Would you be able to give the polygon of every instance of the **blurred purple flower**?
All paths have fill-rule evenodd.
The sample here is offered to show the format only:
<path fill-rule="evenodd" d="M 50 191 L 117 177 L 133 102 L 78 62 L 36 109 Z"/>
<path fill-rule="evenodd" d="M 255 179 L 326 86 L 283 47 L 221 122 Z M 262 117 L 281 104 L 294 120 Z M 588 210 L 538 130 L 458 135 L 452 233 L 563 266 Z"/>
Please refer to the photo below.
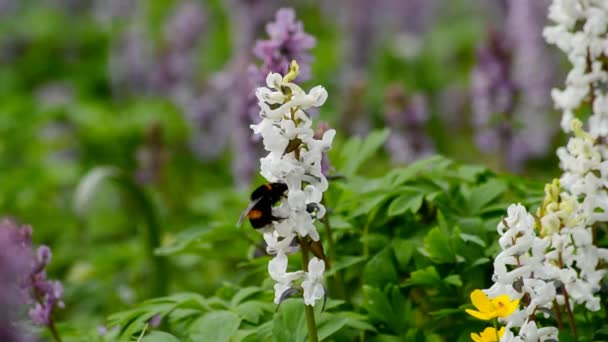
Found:
<path fill-rule="evenodd" d="M 253 51 L 256 57 L 263 61 L 259 69 L 259 74 L 262 81 L 269 72 L 285 74 L 288 70 L 292 60 L 296 60 L 300 66 L 300 74 L 298 77 L 299 81 L 304 81 L 310 78 L 310 65 L 312 58 L 310 51 L 316 44 L 315 38 L 305 32 L 304 31 L 302 22 L 296 20 L 295 10 L 289 8 L 281 8 L 276 12 L 275 21 L 271 22 L 266 25 L 266 31 L 269 36 L 269 40 L 261 40 L 257 41 Z M 263 84 L 258 79 L 257 84 Z"/>
<path fill-rule="evenodd" d="M 0 304 L 3 309 L 0 313 L 0 334 L 5 332 L 7 325 L 14 325 L 18 317 L 13 316 L 24 304 L 33 304 L 34 306 L 30 311 L 30 318 L 36 323 L 50 328 L 55 334 L 53 319 L 53 314 L 56 308 L 63 308 L 64 304 L 61 300 L 63 293 L 63 288 L 60 282 L 47 280 L 45 269 L 50 262 L 52 256 L 50 248 L 46 246 L 40 246 L 34 255 L 31 245 L 32 230 L 30 226 L 20 226 L 13 221 L 7 219 L 0 221 Z"/>
<path fill-rule="evenodd" d="M 142 25 L 138 23 L 130 26 L 113 46 L 111 46 L 108 66 L 112 89 L 116 97 L 122 97 L 126 94 L 145 94 L 149 92 L 150 88 L 150 76 L 153 65 L 154 54 L 152 45 L 146 32 Z"/>
<path fill-rule="evenodd" d="M 59 281 L 52 281 L 47 279 L 45 268 L 47 267 L 51 260 L 52 255 L 49 247 L 42 245 L 37 250 L 32 270 L 25 282 L 24 286 L 30 293 L 35 305 L 30 311 L 30 317 L 35 323 L 52 328 L 53 323 L 52 318 L 54 311 L 58 308 L 63 308 L 64 304 L 61 299 L 63 295 L 63 287 Z"/>
<path fill-rule="evenodd" d="M 204 10 L 199 3 L 191 1 L 184 1 L 179 4 L 174 13 L 167 23 L 164 29 L 165 37 L 166 41 L 170 44 L 171 49 L 181 51 L 186 51 L 192 49 L 196 46 L 205 27 L 206 18 Z"/>
<path fill-rule="evenodd" d="M 204 9 L 197 3 L 189 1 L 179 3 L 165 24 L 164 31 L 164 49 L 158 56 L 151 74 L 151 85 L 156 93 L 168 93 L 177 104 L 183 104 L 183 99 L 191 97 L 197 92 L 196 81 L 196 73 L 197 47 L 201 40 L 202 34 L 205 28 L 206 18 Z"/>
<path fill-rule="evenodd" d="M 137 7 L 137 0 L 95 0 L 93 7 L 93 15 L 98 22 L 106 24 L 110 24 L 118 19 L 125 19 L 131 16 L 135 11 Z"/>
<path fill-rule="evenodd" d="M 514 1 L 508 2 L 508 14 L 506 20 L 507 34 L 513 45 L 513 79 L 519 91 L 519 100 L 515 115 L 516 122 L 520 122 L 519 127 L 514 133 L 513 144 L 508 156 L 509 163 L 518 166 L 531 157 L 545 156 L 551 147 L 551 141 L 558 130 L 558 126 L 545 124 L 549 121 L 556 120 L 552 115 L 552 106 L 550 92 L 556 81 L 557 65 L 554 54 L 551 53 L 542 36 L 542 30 L 545 25 L 547 9 L 550 1 L 542 0 L 536 1 Z"/>
<path fill-rule="evenodd" d="M 516 87 L 511 77 L 512 59 L 507 39 L 501 32 L 491 31 L 486 43 L 478 48 L 476 64 L 472 72 L 472 86 L 471 90 L 473 122 L 476 132 L 475 140 L 480 149 L 485 152 L 491 152 L 510 144 L 511 132 L 511 121 L 515 103 Z"/>
<path fill-rule="evenodd" d="M 148 322 L 149 326 L 152 328 L 156 328 L 160 326 L 162 322 L 163 317 L 159 314 L 155 314 Z"/>
<path fill-rule="evenodd" d="M 385 96 L 385 119 L 391 132 L 387 142 L 386 147 L 391 157 L 392 162 L 397 164 L 414 161 L 429 155 L 435 151 L 431 140 L 424 131 L 425 125 L 428 120 L 429 116 L 425 98 L 419 94 L 408 96 L 400 85 L 392 85 L 386 89 Z"/>
<path fill-rule="evenodd" d="M 31 249 L 31 240 L 32 230 L 30 226 L 20 226 L 12 220 L 6 219 L 1 219 L 0 224 L 0 336 L 0 341 L 15 341 L 20 342 L 32 340 L 18 325 L 17 321 L 21 319 L 19 315 L 21 307 L 25 305 L 28 301 L 27 291 L 23 291 L 23 283 L 30 271 L 34 260 Z"/>
<path fill-rule="evenodd" d="M 521 169 L 526 161 L 532 158 L 545 155 L 549 148 L 557 127 L 546 126 L 546 121 L 551 119 L 550 98 L 549 94 L 555 76 L 555 63 L 542 38 L 542 34 L 548 2 L 543 0 L 538 1 L 518 1 L 501 3 L 506 18 L 504 31 L 492 31 L 486 43 L 478 49 L 476 64 L 472 72 L 472 86 L 471 91 L 472 101 L 473 123 L 475 130 L 475 142 L 481 150 L 487 153 L 495 153 L 502 157 L 505 168 L 514 171 Z"/>

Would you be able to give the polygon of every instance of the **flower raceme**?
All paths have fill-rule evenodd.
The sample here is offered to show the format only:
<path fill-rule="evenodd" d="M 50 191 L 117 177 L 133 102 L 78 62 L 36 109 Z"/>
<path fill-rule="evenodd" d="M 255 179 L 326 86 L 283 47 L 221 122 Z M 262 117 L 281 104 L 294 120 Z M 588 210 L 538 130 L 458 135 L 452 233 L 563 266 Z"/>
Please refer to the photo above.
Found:
<path fill-rule="evenodd" d="M 485 330 L 478 334 L 476 333 L 471 333 L 470 338 L 475 342 L 498 342 L 505 332 L 505 328 L 503 327 L 498 330 L 497 329 L 492 327 L 487 327 L 489 328 L 483 329 Z"/>
<path fill-rule="evenodd" d="M 267 155 L 261 159 L 261 175 L 270 183 L 280 182 L 287 186 L 286 196 L 279 205 L 272 208 L 272 215 L 279 219 L 261 229 L 267 244 L 267 252 L 275 257 L 268 264 L 269 274 L 275 282 L 275 303 L 279 304 L 284 299 L 296 291 L 302 291 L 305 304 L 313 307 L 315 302 L 325 296 L 325 290 L 322 284 L 325 261 L 315 257 L 303 266 L 303 271 L 288 272 L 288 255 L 298 251 L 298 244 L 307 257 L 309 244 L 319 244 L 319 235 L 314 225 L 314 220 L 324 217 L 325 209 L 321 202 L 323 194 L 329 185 L 322 169 L 323 154 L 330 149 L 336 131 L 331 129 L 325 130 L 322 136 L 315 137 L 312 121 L 306 110 L 323 105 L 328 95 L 323 86 L 317 86 L 306 92 L 293 82 L 299 74 L 298 64 L 294 61 L 285 76 L 270 72 L 266 78 L 266 87 L 261 87 L 256 90 L 256 95 L 260 109 L 260 123 L 250 126 L 256 134 L 261 135 Z"/>
<path fill-rule="evenodd" d="M 472 292 L 470 296 L 472 302 L 477 310 L 466 309 L 465 311 L 473 317 L 483 320 L 489 320 L 495 318 L 505 318 L 512 314 L 517 308 L 519 303 L 519 299 L 511 301 L 509 295 L 501 295 L 495 298 L 491 299 L 481 290 L 477 289 Z"/>

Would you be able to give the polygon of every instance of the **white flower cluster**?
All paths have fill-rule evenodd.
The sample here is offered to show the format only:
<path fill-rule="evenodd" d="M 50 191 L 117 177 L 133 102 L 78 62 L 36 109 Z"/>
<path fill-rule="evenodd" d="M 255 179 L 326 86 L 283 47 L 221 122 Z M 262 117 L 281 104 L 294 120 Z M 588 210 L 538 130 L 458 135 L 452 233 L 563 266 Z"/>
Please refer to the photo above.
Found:
<path fill-rule="evenodd" d="M 553 44 L 566 53 L 572 66 L 566 80 L 566 88 L 562 90 L 553 89 L 552 96 L 557 107 L 563 110 L 562 128 L 568 133 L 571 129 L 571 122 L 574 117 L 574 112 L 582 103 L 593 99 L 592 107 L 593 115 L 589 118 L 590 134 L 595 137 L 608 135 L 608 96 L 604 87 L 608 81 L 608 75 L 600 58 L 602 54 L 608 54 L 608 3 L 604 0 L 554 0 L 549 9 L 549 18 L 556 24 L 545 28 L 544 33 L 547 42 Z"/>
<path fill-rule="evenodd" d="M 550 309 L 557 294 L 554 281 L 558 276 L 559 269 L 546 261 L 545 253 L 551 242 L 541 238 L 535 233 L 535 218 L 520 204 L 513 204 L 508 209 L 508 215 L 498 226 L 497 230 L 500 235 L 499 243 L 502 250 L 495 259 L 494 264 L 493 286 L 485 292 L 492 298 L 507 293 L 512 299 L 518 299 L 528 305 L 523 309 L 519 309 L 507 318 L 502 319 L 502 323 L 506 324 L 505 334 L 500 341 L 535 341 L 556 338 L 557 334 L 557 329 L 551 327 L 537 328 L 534 320 L 529 320 L 532 315 L 540 313 L 544 309 Z M 514 336 L 510 328 L 520 328 L 518 335 Z"/>
<path fill-rule="evenodd" d="M 280 218 L 264 229 L 264 238 L 267 244 L 267 251 L 275 256 L 268 265 L 269 274 L 275 282 L 275 303 L 279 303 L 285 291 L 293 288 L 293 282 L 300 280 L 305 304 L 312 305 L 324 296 L 325 291 L 321 282 L 325 268 L 325 262 L 315 257 L 308 262 L 308 271 L 287 272 L 288 261 L 287 255 L 298 250 L 293 243 L 296 236 L 300 241 L 308 237 L 314 241 L 319 241 L 319 235 L 312 221 L 324 217 L 325 209 L 321 202 L 323 192 L 328 188 L 328 182 L 321 170 L 322 154 L 330 149 L 336 130 L 327 130 L 321 139 L 315 139 L 311 119 L 305 110 L 323 105 L 327 98 L 327 91 L 321 86 L 315 87 L 307 93 L 291 81 L 297 76 L 298 66 L 294 61 L 289 72 L 284 77 L 276 73 L 268 73 L 266 80 L 267 87 L 261 87 L 256 90 L 256 96 L 259 102 L 261 122 L 251 127 L 255 133 L 262 136 L 265 150 L 269 152 L 266 157 L 261 158 L 261 175 L 270 182 L 279 182 L 287 185 L 287 196 L 278 207 L 273 208 L 273 217 Z"/>
<path fill-rule="evenodd" d="M 486 291 L 490 298 L 506 293 L 513 299 L 519 299 L 524 306 L 500 321 L 506 325 L 506 331 L 500 341 L 542 341 L 557 338 L 557 329 L 553 327 L 537 327 L 534 316 L 557 310 L 572 311 L 577 303 L 592 311 L 600 310 L 600 301 L 596 295 L 606 271 L 598 268 L 600 261 L 608 261 L 608 250 L 595 247 L 593 239 L 593 225 L 598 222 L 608 222 L 608 110 L 608 76 L 606 60 L 601 57 L 608 55 L 608 0 L 553 0 L 548 16 L 555 24 L 545 29 L 544 36 L 548 42 L 556 45 L 567 54 L 573 66 L 567 77 L 565 90 L 552 90 L 552 97 L 557 107 L 563 111 L 562 128 L 573 135 L 566 146 L 559 149 L 557 153 L 564 172 L 560 180 L 546 186 L 546 196 L 535 218 L 521 205 L 510 205 L 506 218 L 498 225 L 499 243 L 502 249 L 494 261 L 493 286 Z M 573 114 L 584 104 L 589 104 L 592 112 L 588 122 L 589 132 L 585 131 L 582 124 Z M 515 335 L 510 328 L 520 328 Z"/>
<path fill-rule="evenodd" d="M 565 282 L 566 289 L 574 302 L 584 304 L 587 309 L 595 311 L 600 307 L 599 299 L 593 295 L 599 288 L 599 283 L 607 271 L 597 269 L 600 260 L 608 260 L 608 250 L 598 248 L 593 245 L 592 226 L 598 222 L 608 222 L 608 147 L 606 139 L 608 134 L 608 66 L 605 57 L 608 53 L 608 2 L 604 0 L 554 0 L 549 11 L 549 18 L 556 24 L 546 28 L 544 32 L 545 38 L 566 53 L 573 67 L 567 77 L 565 90 L 553 90 L 552 95 L 557 107 L 563 111 L 562 129 L 573 134 L 566 146 L 559 149 L 557 153 L 560 160 L 560 166 L 564 172 L 560 180 L 561 185 L 567 193 L 561 196 L 570 196 L 570 200 L 574 204 L 578 219 L 563 222 L 564 227 L 552 236 L 552 244 L 562 249 L 561 255 L 563 266 L 571 269 L 574 264 L 579 271 L 571 273 L 572 283 Z M 591 114 L 588 120 L 588 132 L 584 131 L 582 122 L 575 118 L 573 112 L 584 104 L 590 104 Z M 550 259 L 556 260 L 556 255 L 548 255 Z"/>

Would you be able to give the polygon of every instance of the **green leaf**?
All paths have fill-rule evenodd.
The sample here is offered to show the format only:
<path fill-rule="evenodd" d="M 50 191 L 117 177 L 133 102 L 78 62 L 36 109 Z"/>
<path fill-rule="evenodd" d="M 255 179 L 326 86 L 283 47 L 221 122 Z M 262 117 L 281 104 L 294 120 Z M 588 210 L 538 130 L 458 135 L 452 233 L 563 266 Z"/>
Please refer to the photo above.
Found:
<path fill-rule="evenodd" d="M 359 313 L 347 311 L 348 312 L 341 312 L 340 315 L 347 318 L 347 326 L 356 330 L 363 331 L 369 331 L 376 332 L 376 328 L 368 322 L 367 316 Z"/>
<path fill-rule="evenodd" d="M 475 214 L 479 213 L 482 209 L 506 191 L 507 187 L 504 181 L 500 181 L 496 179 L 492 179 L 480 186 L 473 189 L 469 195 L 468 208 L 469 206 L 470 213 Z"/>
<path fill-rule="evenodd" d="M 235 294 L 231 300 L 231 305 L 236 305 L 241 303 L 245 300 L 263 291 L 261 288 L 257 287 L 247 287 L 242 289 L 241 289 Z"/>
<path fill-rule="evenodd" d="M 415 178 L 431 170 L 441 170 L 447 168 L 452 162 L 444 157 L 439 155 L 435 155 L 428 158 L 417 161 L 406 168 L 396 169 L 388 174 L 387 177 L 391 180 L 390 185 L 395 186 L 400 185 L 407 181 Z"/>
<path fill-rule="evenodd" d="M 321 342 L 331 336 L 343 328 L 347 324 L 348 320 L 347 318 L 336 315 L 329 315 L 323 315 L 330 318 L 324 320 L 322 316 L 321 322 L 319 322 L 317 327 L 318 331 L 318 337 Z"/>
<path fill-rule="evenodd" d="M 398 287 L 394 286 L 387 287 L 387 293 L 383 292 L 376 288 L 365 285 L 363 288 L 366 300 L 363 304 L 364 308 L 368 311 L 369 315 L 372 320 L 383 322 L 387 324 L 394 332 L 399 333 L 405 331 L 408 325 L 409 313 L 411 303 L 406 301 L 400 292 Z"/>
<path fill-rule="evenodd" d="M 259 324 L 260 319 L 263 315 L 265 310 L 269 304 L 264 302 L 256 301 L 247 301 L 249 302 L 244 302 L 238 305 L 234 309 L 234 311 L 245 320 L 249 322 L 255 324 Z"/>
<path fill-rule="evenodd" d="M 388 208 L 388 216 L 393 216 L 400 215 L 404 213 L 409 210 L 410 212 L 415 213 L 421 208 L 424 195 L 422 194 L 403 194 L 394 199 L 391 203 Z"/>
<path fill-rule="evenodd" d="M 393 251 L 397 261 L 400 269 L 405 269 L 408 265 L 416 249 L 414 242 L 413 241 L 397 238 L 392 241 Z"/>
<path fill-rule="evenodd" d="M 441 285 L 442 281 L 441 277 L 437 271 L 434 266 L 428 266 L 427 268 L 415 271 L 411 273 L 410 278 L 403 284 L 406 286 L 419 285 L 423 286 L 438 287 Z"/>
<path fill-rule="evenodd" d="M 365 266 L 363 270 L 363 278 L 365 283 L 375 287 L 381 288 L 390 283 L 398 283 L 399 277 L 394 262 L 391 246 L 387 246 L 382 250 L 371 258 Z"/>
<path fill-rule="evenodd" d="M 469 182 L 475 182 L 479 176 L 483 173 L 487 171 L 487 170 L 484 166 L 474 165 L 461 165 L 458 171 L 461 178 Z"/>
<path fill-rule="evenodd" d="M 303 300 L 297 299 L 289 299 L 281 303 L 278 312 L 274 315 L 272 333 L 274 340 L 278 342 L 286 341 L 301 342 L 305 341 L 307 333 L 305 313 Z"/>
<path fill-rule="evenodd" d="M 368 259 L 364 256 L 343 256 L 339 257 L 338 261 L 333 263 L 331 268 L 324 274 L 327 276 L 332 276 L 338 271 L 349 268 Z"/>
<path fill-rule="evenodd" d="M 355 209 L 350 215 L 350 217 L 356 217 L 362 215 L 368 215 L 375 209 L 380 206 L 383 202 L 389 198 L 390 194 L 383 192 L 378 192 L 380 193 L 373 194 L 373 196 L 362 198 L 357 198 L 356 200 L 358 204 Z"/>
<path fill-rule="evenodd" d="M 436 228 L 431 229 L 424 239 L 424 252 L 433 262 L 438 263 L 452 263 L 456 262 L 456 256 L 451 245 L 450 241 L 450 237 L 448 233 L 444 233 L 439 227 L 434 227 Z"/>
<path fill-rule="evenodd" d="M 393 335 L 381 334 L 379 335 L 375 336 L 369 340 L 372 342 L 402 342 L 404 341 L 401 337 Z"/>
<path fill-rule="evenodd" d="M 234 313 L 227 311 L 214 311 L 206 314 L 191 324 L 190 331 L 193 340 L 198 341 L 221 342 L 229 342 L 231 337 L 237 332 L 241 322 L 241 318 Z"/>
<path fill-rule="evenodd" d="M 485 248 L 487 246 L 485 242 L 480 238 L 476 235 L 468 234 L 464 233 L 460 233 L 459 235 L 461 239 L 465 242 L 472 242 L 480 246 Z"/>
<path fill-rule="evenodd" d="M 364 140 L 356 137 L 349 140 L 346 144 L 342 152 L 342 157 L 345 161 L 344 166 L 338 170 L 347 176 L 355 174 L 362 164 L 374 154 L 384 143 L 388 137 L 389 133 L 389 129 L 383 129 L 385 130 L 371 132 Z"/>
<path fill-rule="evenodd" d="M 444 277 L 444 282 L 448 284 L 453 285 L 457 287 L 462 287 L 463 283 L 461 278 L 459 275 L 455 274 L 451 275 L 450 275 L 445 278 Z"/>
<path fill-rule="evenodd" d="M 152 331 L 151 331 L 147 334 L 141 339 L 141 342 L 180 342 L 180 339 L 179 339 L 173 335 L 162 331 L 158 331 L 154 330 Z"/>

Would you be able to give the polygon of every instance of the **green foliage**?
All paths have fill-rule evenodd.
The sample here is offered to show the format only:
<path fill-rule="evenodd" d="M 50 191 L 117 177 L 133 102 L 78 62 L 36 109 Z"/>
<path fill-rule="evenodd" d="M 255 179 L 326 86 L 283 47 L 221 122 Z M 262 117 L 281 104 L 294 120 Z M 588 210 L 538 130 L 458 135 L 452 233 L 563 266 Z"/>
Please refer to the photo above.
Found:
<path fill-rule="evenodd" d="M 470 331 L 469 322 L 461 309 L 452 309 L 467 303 L 470 290 L 487 286 L 489 281 L 490 261 L 496 248 L 495 225 L 501 218 L 508 203 L 532 201 L 538 194 L 527 190 L 527 185 L 517 183 L 517 179 L 499 176 L 482 167 L 461 165 L 441 156 L 435 156 L 375 177 L 366 176 L 356 171 L 373 157 L 386 138 L 386 131 L 374 133 L 365 139 L 354 138 L 331 153 L 341 156 L 345 173 L 336 165 L 337 172 L 348 176 L 331 184 L 326 204 L 332 210 L 328 220 L 332 223 L 336 257 L 327 273 L 330 300 L 324 313 L 317 306 L 317 325 L 321 338 L 339 341 L 364 334 L 374 341 L 436 339 L 438 335 L 450 339 L 458 339 L 463 331 Z M 165 323 L 159 328 L 181 338 L 248 341 L 305 341 L 307 332 L 302 300 L 288 299 L 277 308 L 270 302 L 270 287 L 251 287 L 266 278 L 265 259 L 248 258 L 241 252 L 240 268 L 247 276 L 236 278 L 234 285 L 221 288 L 209 297 L 180 295 L 144 302 L 135 309 L 111 316 L 110 323 L 121 327 L 121 336 L 132 337 L 140 333 L 148 320 L 159 313 Z M 192 228 L 174 236 L 173 242 L 155 250 L 158 255 L 174 257 L 198 254 L 213 259 L 236 234 L 249 233 L 234 229 L 231 218 L 220 222 Z M 362 146 L 373 146 L 361 153 L 353 154 Z M 322 241 L 327 242 L 329 237 L 322 233 Z M 214 326 L 226 327 L 208 332 Z M 251 234 L 251 239 L 259 241 L 259 237 Z"/>

